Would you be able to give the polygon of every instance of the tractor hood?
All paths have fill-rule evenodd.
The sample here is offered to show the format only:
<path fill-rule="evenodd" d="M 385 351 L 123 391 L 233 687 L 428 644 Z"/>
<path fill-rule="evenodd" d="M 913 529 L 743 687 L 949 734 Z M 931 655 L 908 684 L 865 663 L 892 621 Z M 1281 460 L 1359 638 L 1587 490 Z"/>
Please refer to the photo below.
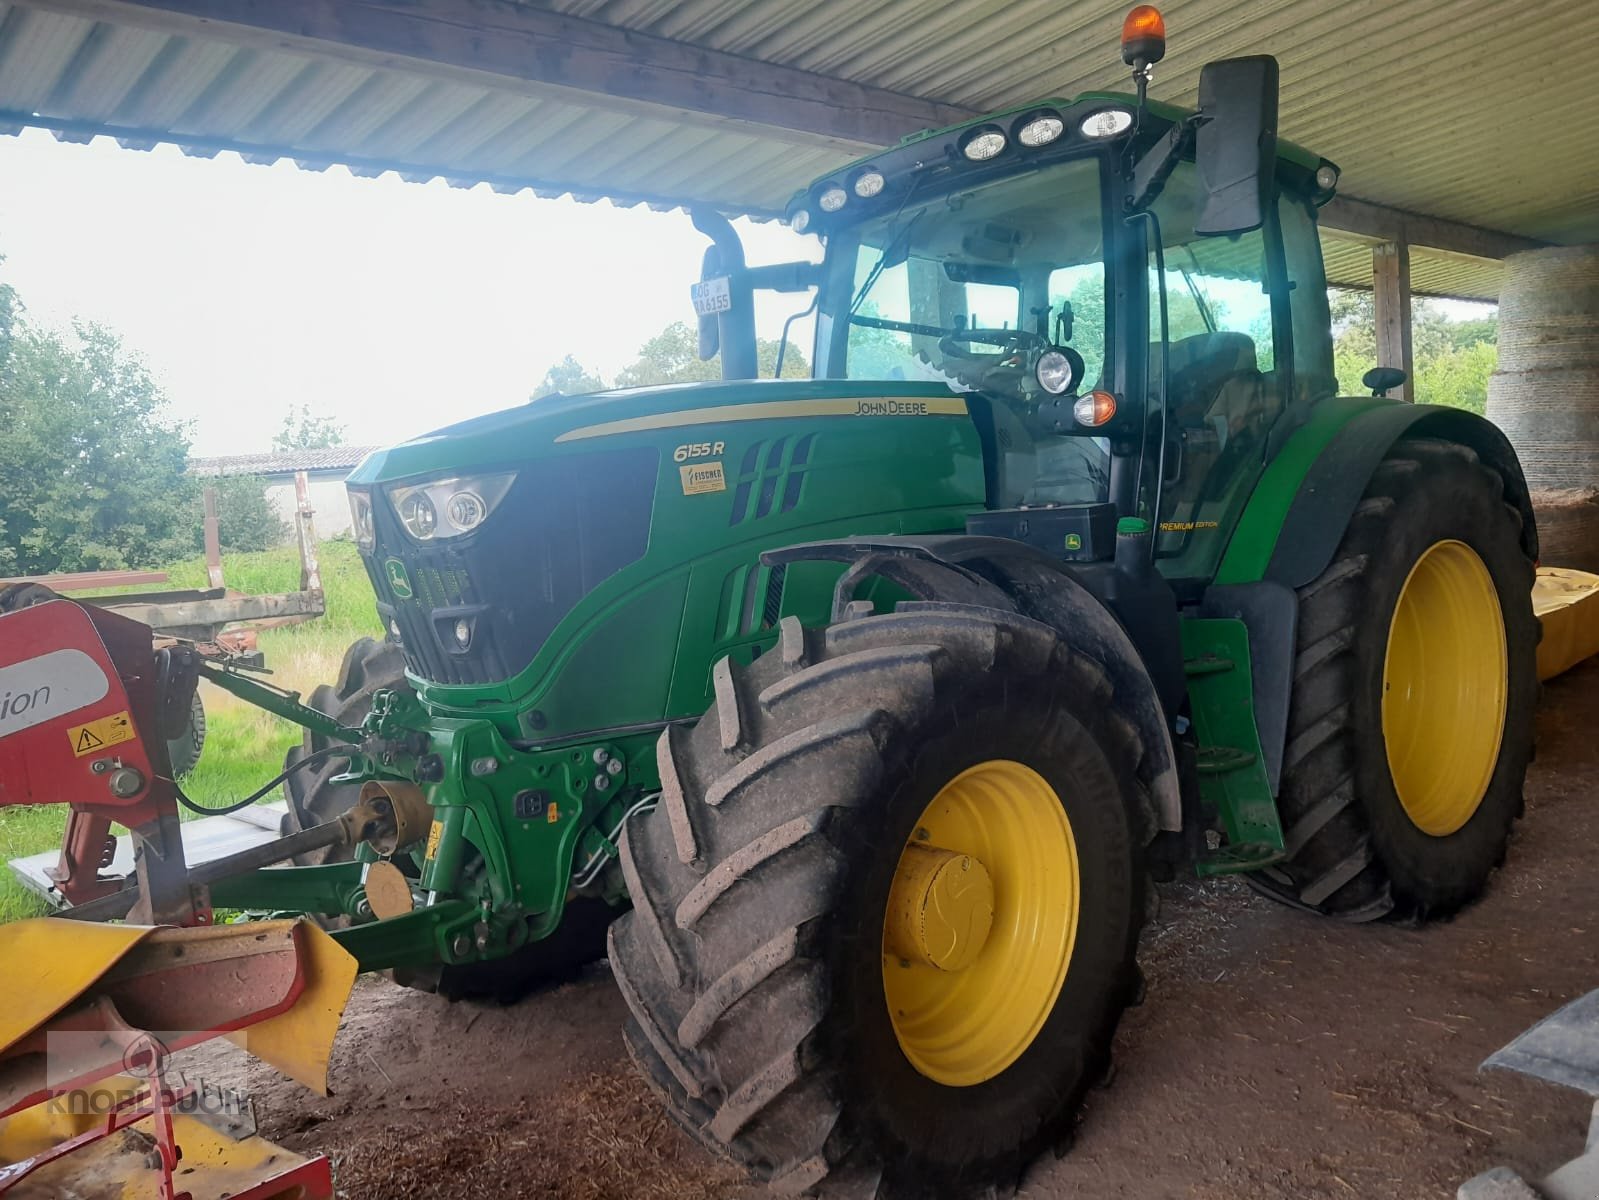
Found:
<path fill-rule="evenodd" d="M 817 380 L 761 380 L 677 384 L 537 399 L 521 406 L 454 424 L 369 455 L 347 480 L 353 486 L 380 484 L 448 472 L 507 466 L 546 456 L 553 450 L 574 451 L 618 434 L 681 429 L 683 443 L 695 442 L 708 427 L 724 428 L 730 423 L 813 416 L 959 415 L 965 413 L 965 401 L 941 384 L 821 379 Z"/>
<path fill-rule="evenodd" d="M 636 666 L 655 654 L 674 655 L 685 611 L 704 614 L 705 636 L 721 608 L 739 612 L 722 640 L 766 636 L 750 581 L 766 577 L 751 567 L 770 546 L 874 528 L 892 532 L 957 529 L 986 496 L 980 441 L 965 397 L 939 384 L 819 380 L 711 382 L 539 399 L 515 409 L 468 420 L 369 456 L 348 480 L 357 543 L 374 589 L 379 616 L 426 697 L 444 701 L 435 689 L 493 687 L 497 701 L 537 702 L 548 730 L 579 730 L 617 722 L 614 701 L 604 716 L 562 696 L 596 685 L 622 661 Z M 639 691 L 623 721 L 661 720 L 667 700 Z M 556 670 L 581 645 L 600 659 Z M 734 572 L 739 602 L 721 596 Z M 687 597 L 690 576 L 711 593 Z M 663 683 L 674 675 L 665 665 L 649 676 Z M 603 638 L 591 631 L 614 619 Z M 783 593 L 773 584 L 773 613 Z M 689 685 L 697 705 L 701 679 Z"/>

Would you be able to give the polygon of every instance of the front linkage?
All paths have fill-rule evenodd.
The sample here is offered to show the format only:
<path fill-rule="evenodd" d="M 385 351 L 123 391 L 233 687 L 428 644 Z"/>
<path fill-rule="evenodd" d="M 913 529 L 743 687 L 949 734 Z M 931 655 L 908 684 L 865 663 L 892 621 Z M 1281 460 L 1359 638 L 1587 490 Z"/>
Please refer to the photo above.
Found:
<path fill-rule="evenodd" d="M 55 602 L 5 618 L 35 626 L 63 645 L 82 643 L 119 683 L 135 737 L 105 761 L 112 773 L 137 759 L 144 769 L 137 800 L 151 810 L 150 819 L 133 821 L 137 870 L 124 879 L 105 875 L 110 820 L 133 820 L 90 788 L 30 798 L 66 800 L 74 809 L 56 889 L 71 903 L 60 915 L 89 920 L 132 917 L 172 924 L 207 924 L 213 908 L 334 918 L 334 935 L 366 970 L 461 965 L 503 957 L 555 933 L 575 895 L 618 904 L 626 891 L 614 864 L 624 817 L 651 804 L 657 789 L 653 730 L 544 746 L 516 745 L 487 719 L 436 718 L 408 691 L 380 690 L 362 723 L 346 726 L 287 691 L 246 674 L 226 655 L 184 643 L 157 645 L 147 627 L 67 601 Z M 275 788 L 283 776 L 234 804 L 211 809 L 184 797 L 166 762 L 163 713 L 184 711 L 200 678 L 253 705 L 332 740 L 316 759 L 348 759 L 337 783 L 360 785 L 359 802 L 339 817 L 225 858 L 190 866 L 177 836 L 177 803 L 203 813 L 235 812 Z M 273 865 L 326 848 L 332 861 L 311 865 Z M 86 615 L 63 625 L 55 613 L 75 610 Z"/>
<path fill-rule="evenodd" d="M 219 907 L 267 911 L 295 911 L 348 919 L 333 935 L 368 969 L 464 964 L 501 957 L 552 934 L 561 924 L 568 900 L 579 893 L 619 903 L 625 891 L 613 864 L 624 817 L 651 804 L 657 789 L 653 730 L 544 747 L 512 744 L 489 719 L 436 718 L 408 691 L 377 691 L 369 714 L 359 727 L 346 727 L 287 692 L 248 677 L 225 663 L 205 662 L 202 677 L 275 715 L 337 740 L 349 766 L 334 782 L 362 785 L 362 796 L 418 815 L 403 827 L 399 842 L 363 839 L 349 861 L 245 871 L 211 885 L 211 902 Z"/>

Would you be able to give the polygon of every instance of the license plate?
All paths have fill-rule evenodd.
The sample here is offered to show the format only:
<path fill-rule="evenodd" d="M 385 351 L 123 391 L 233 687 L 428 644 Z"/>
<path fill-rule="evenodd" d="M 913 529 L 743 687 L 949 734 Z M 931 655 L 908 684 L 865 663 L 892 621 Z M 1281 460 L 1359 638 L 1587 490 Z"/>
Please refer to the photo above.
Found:
<path fill-rule="evenodd" d="M 697 282 L 691 286 L 691 295 L 694 308 L 698 315 L 709 316 L 730 310 L 731 304 L 730 281 L 728 277 L 718 277 Z"/>

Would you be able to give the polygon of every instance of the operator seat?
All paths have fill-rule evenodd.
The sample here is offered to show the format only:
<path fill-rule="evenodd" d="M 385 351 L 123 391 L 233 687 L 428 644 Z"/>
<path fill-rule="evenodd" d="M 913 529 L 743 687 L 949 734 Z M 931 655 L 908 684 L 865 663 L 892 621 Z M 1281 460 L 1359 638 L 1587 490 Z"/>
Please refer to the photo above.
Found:
<path fill-rule="evenodd" d="M 1167 398 L 1173 420 L 1182 429 L 1212 428 L 1222 443 L 1245 431 L 1261 432 L 1275 419 L 1281 403 L 1270 393 L 1265 376 L 1258 370 L 1255 344 L 1249 334 L 1220 330 L 1191 336 L 1172 343 L 1168 351 L 1170 382 Z M 1158 354 L 1151 354 L 1152 384 L 1158 385 L 1160 364 Z"/>

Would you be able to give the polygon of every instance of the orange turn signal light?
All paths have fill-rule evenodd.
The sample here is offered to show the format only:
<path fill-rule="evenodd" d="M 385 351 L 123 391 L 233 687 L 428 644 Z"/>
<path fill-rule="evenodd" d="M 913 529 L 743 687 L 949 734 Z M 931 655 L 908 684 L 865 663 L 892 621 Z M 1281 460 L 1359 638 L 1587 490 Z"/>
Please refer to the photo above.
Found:
<path fill-rule="evenodd" d="M 1164 20 L 1160 12 L 1153 5 L 1138 5 L 1130 11 L 1124 21 L 1121 38 L 1122 53 L 1125 62 L 1131 65 L 1138 61 L 1149 64 L 1159 61 L 1164 55 L 1166 34 Z"/>
<path fill-rule="evenodd" d="M 1093 427 L 1105 425 L 1115 417 L 1117 410 L 1117 399 L 1109 392 L 1095 390 L 1077 399 L 1073 406 L 1073 418 L 1079 425 Z"/>

